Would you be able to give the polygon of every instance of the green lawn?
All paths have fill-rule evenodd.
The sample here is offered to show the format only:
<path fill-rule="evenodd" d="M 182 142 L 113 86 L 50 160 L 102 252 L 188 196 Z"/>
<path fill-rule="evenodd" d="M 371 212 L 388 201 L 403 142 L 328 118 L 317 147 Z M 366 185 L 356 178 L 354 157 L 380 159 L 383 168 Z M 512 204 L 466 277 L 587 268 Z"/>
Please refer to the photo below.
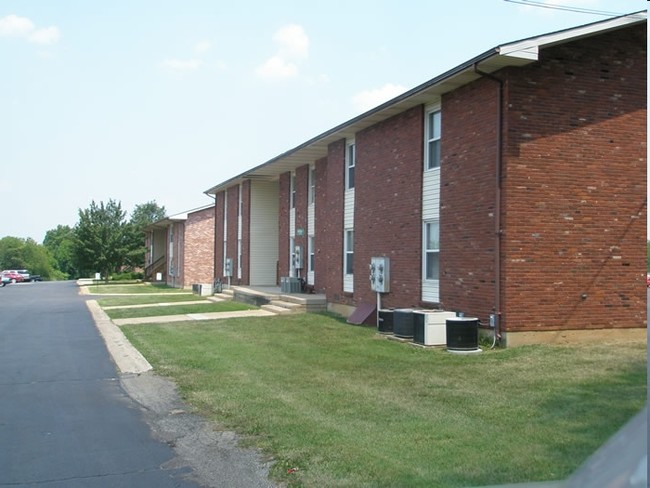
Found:
<path fill-rule="evenodd" d="M 200 413 L 247 436 L 248 441 L 274 457 L 273 477 L 294 486 L 321 487 L 456 487 L 563 478 L 573 471 L 581 462 L 643 406 L 646 400 L 646 344 L 574 346 L 532 346 L 482 352 L 478 355 L 460 356 L 440 350 L 422 349 L 382 338 L 371 329 L 352 326 L 325 315 L 299 315 L 169 324 L 122 328 L 135 346 L 147 357 L 158 373 L 174 378 L 186 400 Z M 286 473 L 289 468 L 299 468 L 292 474 Z"/>
<path fill-rule="evenodd" d="M 148 283 L 140 283 L 138 284 L 95 284 L 87 286 L 89 292 L 93 294 L 137 294 L 148 293 L 181 294 L 190 295 L 192 294 L 191 290 L 169 287 L 166 285 L 155 285 Z"/>
<path fill-rule="evenodd" d="M 205 297 L 200 297 L 199 295 L 183 293 L 185 294 L 167 294 L 163 296 L 155 295 L 142 295 L 120 296 L 116 296 L 101 298 L 97 300 L 98 304 L 102 307 L 116 306 L 145 305 L 149 304 L 154 305 L 162 302 L 169 303 L 175 302 L 194 301 L 198 302 L 207 301 Z"/>
<path fill-rule="evenodd" d="M 122 308 L 106 310 L 107 315 L 112 319 L 134 318 L 159 316 L 164 315 L 177 315 L 195 313 L 224 312 L 257 309 L 256 307 L 242 303 L 229 301 L 215 303 L 204 303 L 166 306 L 162 307 L 155 306 L 140 308 Z"/>

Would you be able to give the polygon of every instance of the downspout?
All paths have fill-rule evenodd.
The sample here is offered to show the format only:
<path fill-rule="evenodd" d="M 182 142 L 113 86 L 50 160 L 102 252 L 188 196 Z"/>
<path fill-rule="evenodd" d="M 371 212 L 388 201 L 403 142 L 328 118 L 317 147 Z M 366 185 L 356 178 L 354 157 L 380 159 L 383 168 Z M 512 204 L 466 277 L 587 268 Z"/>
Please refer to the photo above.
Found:
<path fill-rule="evenodd" d="M 478 62 L 473 65 L 475 73 L 498 83 L 497 100 L 497 119 L 496 123 L 497 127 L 495 186 L 495 250 L 494 254 L 495 278 L 494 317 L 494 333 L 494 340 L 493 347 L 497 340 L 501 341 L 501 316 L 502 312 L 501 305 L 501 239 L 503 232 L 501 226 L 501 210 L 502 172 L 503 160 L 502 153 L 503 131 L 503 101 L 504 81 L 490 73 L 483 72 L 478 67 Z"/>

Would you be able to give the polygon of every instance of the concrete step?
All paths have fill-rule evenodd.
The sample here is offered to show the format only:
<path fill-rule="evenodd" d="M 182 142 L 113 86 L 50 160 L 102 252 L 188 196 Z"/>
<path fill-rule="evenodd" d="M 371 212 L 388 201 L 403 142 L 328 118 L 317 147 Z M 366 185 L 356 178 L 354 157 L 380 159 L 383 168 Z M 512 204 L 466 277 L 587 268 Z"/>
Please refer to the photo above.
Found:
<path fill-rule="evenodd" d="M 272 300 L 269 304 L 277 307 L 281 307 L 293 311 L 305 311 L 304 304 L 303 304 L 281 300 Z"/>
<path fill-rule="evenodd" d="M 280 306 L 270 304 L 267 304 L 260 307 L 263 310 L 271 312 L 280 315 L 286 315 L 296 313 L 291 309 Z"/>
<path fill-rule="evenodd" d="M 223 289 L 221 293 L 217 293 L 212 296 L 219 298 L 223 300 L 232 300 L 234 297 L 234 291 L 231 289 Z"/>

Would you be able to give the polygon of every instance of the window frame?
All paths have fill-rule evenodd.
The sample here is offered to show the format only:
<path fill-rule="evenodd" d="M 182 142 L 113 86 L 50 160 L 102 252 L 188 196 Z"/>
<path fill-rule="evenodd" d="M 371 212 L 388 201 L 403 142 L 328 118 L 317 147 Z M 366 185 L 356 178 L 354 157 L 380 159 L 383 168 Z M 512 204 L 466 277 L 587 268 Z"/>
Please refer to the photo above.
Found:
<path fill-rule="evenodd" d="M 441 149 L 442 131 L 442 113 L 439 105 L 428 108 L 425 112 L 424 137 L 424 170 L 429 171 L 435 169 L 440 168 L 442 157 Z M 431 148 L 435 143 L 438 151 L 433 151 L 433 154 L 437 155 L 437 160 L 432 161 L 432 152 Z M 434 124 L 436 121 L 436 114 L 437 116 L 437 132 Z"/>
<path fill-rule="evenodd" d="M 312 165 L 310 165 L 309 170 L 309 177 L 308 175 L 309 180 L 308 203 L 310 205 L 315 203 L 316 183 L 315 167 Z"/>
<path fill-rule="evenodd" d="M 354 229 L 345 229 L 344 234 L 344 267 L 343 271 L 345 276 L 354 276 Z"/>
<path fill-rule="evenodd" d="M 315 264 L 315 237 L 313 236 L 308 236 L 308 272 L 314 272 Z"/>
<path fill-rule="evenodd" d="M 437 282 L 440 278 L 440 223 L 438 219 L 423 221 L 423 280 L 429 282 Z M 431 242 L 429 231 L 432 225 L 436 225 L 437 231 L 437 240 L 433 241 L 438 245 L 436 246 L 428 247 Z M 437 273 L 435 277 L 429 275 L 430 267 L 430 263 L 429 258 L 435 256 L 437 260 L 436 269 L 437 267 Z"/>
<path fill-rule="evenodd" d="M 291 171 L 290 176 L 290 189 L 289 202 L 290 206 L 289 207 L 290 209 L 294 209 L 296 204 L 296 175 L 295 171 Z"/>
<path fill-rule="evenodd" d="M 346 145 L 345 156 L 345 190 L 351 190 L 355 188 L 355 179 L 356 157 L 356 144 L 354 140 L 350 140 Z"/>

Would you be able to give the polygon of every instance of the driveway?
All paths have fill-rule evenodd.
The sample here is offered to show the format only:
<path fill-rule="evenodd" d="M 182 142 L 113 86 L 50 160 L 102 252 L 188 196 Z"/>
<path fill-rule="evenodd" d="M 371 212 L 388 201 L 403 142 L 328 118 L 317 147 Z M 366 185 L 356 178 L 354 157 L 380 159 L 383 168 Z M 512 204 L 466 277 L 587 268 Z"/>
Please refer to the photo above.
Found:
<path fill-rule="evenodd" d="M 0 289 L 0 486 L 53 488 L 100 487 L 181 487 L 273 487 L 267 479 L 269 465 L 255 451 L 239 449 L 235 434 L 217 430 L 214 425 L 190 413 L 179 399 L 173 384 L 150 372 L 141 374 L 119 373 L 108 352 L 82 296 L 74 282 L 12 284 Z"/>

